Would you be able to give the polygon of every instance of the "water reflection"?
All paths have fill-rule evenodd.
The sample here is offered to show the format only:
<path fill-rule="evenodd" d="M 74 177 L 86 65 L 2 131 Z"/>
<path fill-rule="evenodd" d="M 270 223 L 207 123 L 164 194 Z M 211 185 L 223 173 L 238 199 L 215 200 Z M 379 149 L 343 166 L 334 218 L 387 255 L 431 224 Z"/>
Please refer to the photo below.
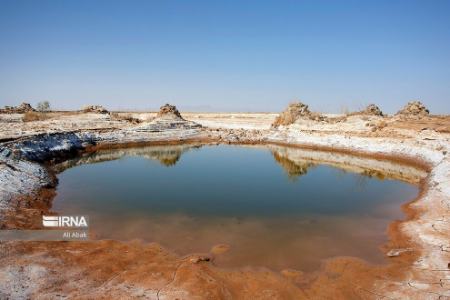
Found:
<path fill-rule="evenodd" d="M 290 179 L 294 180 L 303 175 L 306 175 L 309 169 L 319 164 L 324 164 L 339 168 L 343 171 L 347 171 L 360 174 L 368 178 L 374 177 L 381 180 L 391 178 L 413 183 L 419 183 L 421 179 L 426 177 L 426 172 L 411 166 L 394 163 L 389 161 L 359 157 L 341 153 L 333 153 L 329 152 L 273 145 L 260 146 L 262 145 L 250 146 L 247 145 L 238 147 L 251 148 L 266 149 L 270 151 L 274 159 L 284 170 Z M 175 166 L 180 160 L 182 155 L 190 151 L 199 149 L 206 145 L 200 144 L 181 144 L 177 145 L 147 146 L 141 147 L 117 149 L 103 149 L 93 153 L 86 153 L 81 156 L 58 164 L 54 167 L 56 171 L 61 172 L 65 169 L 85 164 L 97 163 L 120 159 L 124 157 L 142 157 L 151 160 L 157 161 L 162 165 L 169 167 Z"/>
<path fill-rule="evenodd" d="M 158 162 L 162 165 L 168 167 L 175 166 L 180 159 L 184 152 L 202 147 L 202 144 L 182 144 L 180 145 L 152 146 L 147 146 L 131 148 L 109 149 L 103 149 L 90 153 L 85 153 L 78 157 L 65 161 L 54 166 L 55 171 L 61 172 L 66 169 L 80 165 L 98 163 L 120 159 L 124 157 L 141 157 Z"/>
<path fill-rule="evenodd" d="M 225 244 L 230 249 L 216 257 L 215 263 L 224 267 L 263 266 L 275 269 L 294 268 L 308 271 L 317 268 L 324 259 L 339 255 L 352 255 L 374 262 L 381 262 L 384 258 L 378 248 L 386 239 L 386 228 L 391 220 L 403 218 L 400 205 L 417 194 L 417 187 L 391 179 L 395 178 L 416 184 L 426 173 L 410 167 L 377 160 L 364 159 L 340 154 L 276 146 L 230 146 L 172 145 L 99 151 L 58 165 L 60 171 L 68 169 L 58 175 L 60 181 L 53 208 L 56 212 L 68 214 L 89 214 L 92 229 L 98 238 L 126 240 L 137 238 L 160 243 L 182 255 L 194 252 L 207 252 L 218 244 Z M 79 164 L 83 167 L 66 169 Z"/>
<path fill-rule="evenodd" d="M 285 170 L 287 174 L 290 179 L 295 180 L 300 176 L 304 175 L 308 172 L 308 168 L 309 168 L 315 165 L 315 164 L 310 161 L 305 160 L 303 161 L 298 161 L 296 162 L 281 154 L 275 151 L 272 151 L 272 154 L 276 162 Z"/>
<path fill-rule="evenodd" d="M 176 150 L 161 150 L 150 152 L 147 156 L 158 161 L 163 165 L 167 167 L 174 166 L 179 160 L 183 152 L 179 149 L 174 149 Z"/>

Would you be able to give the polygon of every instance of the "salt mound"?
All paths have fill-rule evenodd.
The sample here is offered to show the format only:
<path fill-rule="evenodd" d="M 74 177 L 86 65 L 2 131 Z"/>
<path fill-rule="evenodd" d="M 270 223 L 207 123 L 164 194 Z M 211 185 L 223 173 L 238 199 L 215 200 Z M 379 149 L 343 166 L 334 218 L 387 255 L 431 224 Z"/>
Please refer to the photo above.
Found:
<path fill-rule="evenodd" d="M 410 116 L 424 116 L 429 115 L 429 110 L 419 101 L 410 101 L 412 102 L 408 102 L 408 103 L 404 108 L 397 112 L 397 115 Z"/>

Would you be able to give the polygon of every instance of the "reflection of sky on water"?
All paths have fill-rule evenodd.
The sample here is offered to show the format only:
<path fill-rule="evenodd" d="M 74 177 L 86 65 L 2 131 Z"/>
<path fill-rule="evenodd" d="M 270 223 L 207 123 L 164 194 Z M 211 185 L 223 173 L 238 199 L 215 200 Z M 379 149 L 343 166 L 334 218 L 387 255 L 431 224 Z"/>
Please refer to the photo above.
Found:
<path fill-rule="evenodd" d="M 390 220 L 402 218 L 400 205 L 416 196 L 417 188 L 409 184 L 392 180 L 382 180 L 307 162 L 297 165 L 287 158 L 274 155 L 267 149 L 220 145 L 212 147 L 206 146 L 194 151 L 177 152 L 170 148 L 165 152 L 160 150 L 152 152 L 151 158 L 140 156 L 125 156 L 119 159 L 97 164 L 88 164 L 67 170 L 59 175 L 60 182 L 54 208 L 57 212 L 89 214 L 93 229 L 103 238 L 131 239 L 138 238 L 159 242 L 183 254 L 194 251 L 208 251 L 214 244 L 229 243 L 233 249 L 218 259 L 217 263 L 231 266 L 248 265 L 263 265 L 275 268 L 290 267 L 308 269 L 316 267 L 321 259 L 337 255 L 353 255 L 379 262 L 381 255 L 377 247 L 386 239 L 385 231 Z"/>

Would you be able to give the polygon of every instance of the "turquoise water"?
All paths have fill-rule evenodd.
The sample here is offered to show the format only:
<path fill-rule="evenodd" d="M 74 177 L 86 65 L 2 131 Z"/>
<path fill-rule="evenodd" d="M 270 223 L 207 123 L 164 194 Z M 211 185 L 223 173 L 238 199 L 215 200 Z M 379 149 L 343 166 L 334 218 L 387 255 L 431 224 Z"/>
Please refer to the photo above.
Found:
<path fill-rule="evenodd" d="M 383 256 L 378 247 L 387 240 L 386 229 L 392 220 L 404 218 L 399 206 L 417 195 L 417 187 L 400 181 L 374 178 L 307 161 L 295 161 L 277 154 L 269 148 L 219 145 L 198 147 L 162 146 L 127 150 L 123 154 L 113 151 L 106 153 L 99 152 L 88 157 L 91 161 L 99 160 L 103 162 L 82 165 L 68 169 L 59 174 L 59 183 L 53 209 L 60 214 L 84 214 L 89 216 L 91 229 L 97 238 L 125 240 L 138 239 L 159 243 L 181 255 L 197 252 L 206 253 L 217 244 L 227 244 L 230 250 L 220 254 L 216 253 L 214 263 L 223 267 L 262 266 L 274 269 L 292 268 L 307 271 L 316 269 L 324 259 L 340 255 L 355 256 L 374 262 L 383 262 Z"/>

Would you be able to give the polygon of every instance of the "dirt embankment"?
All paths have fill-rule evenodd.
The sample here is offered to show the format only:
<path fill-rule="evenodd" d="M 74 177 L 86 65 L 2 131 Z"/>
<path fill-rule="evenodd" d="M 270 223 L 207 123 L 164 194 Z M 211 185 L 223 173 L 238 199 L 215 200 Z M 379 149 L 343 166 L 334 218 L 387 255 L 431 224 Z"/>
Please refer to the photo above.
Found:
<path fill-rule="evenodd" d="M 98 298 L 201 299 L 372 299 L 387 298 L 402 299 L 450 297 L 450 270 L 447 265 L 450 261 L 450 185 L 449 136 L 446 129 L 450 123 L 450 117 L 437 117 L 421 114 L 417 117 L 384 117 L 370 109 L 370 114 L 354 114 L 336 122 L 306 118 L 296 119 L 291 125 L 270 129 L 271 116 L 242 114 L 242 118 L 249 127 L 252 121 L 259 126 L 254 130 L 243 129 L 203 128 L 182 118 L 150 118 L 137 125 L 131 122 L 111 120 L 107 115 L 94 113 L 62 115 L 51 120 L 22 123 L 18 121 L 1 121 L 14 130 L 1 132 L 6 139 L 28 136 L 0 144 L 0 196 L 2 228 L 38 228 L 40 223 L 40 216 L 49 211 L 55 181 L 45 165 L 77 155 L 81 152 L 112 145 L 139 143 L 176 143 L 192 141 L 204 142 L 288 144 L 311 149 L 324 149 L 382 158 L 389 157 L 421 166 L 429 173 L 418 199 L 405 207 L 409 217 L 406 221 L 394 222 L 389 229 L 390 242 L 382 248 L 391 258 L 390 265 L 374 266 L 357 259 L 345 257 L 329 259 L 318 272 L 305 274 L 299 270 L 284 270 L 278 273 L 265 269 L 248 269 L 224 270 L 214 266 L 214 252 L 179 257 L 156 244 L 110 241 L 68 242 L 4 242 L 0 244 L 0 298 L 34 298 L 39 295 L 45 298 L 68 297 L 86 299 Z M 274 147 L 276 158 L 291 172 L 298 173 L 303 171 L 302 158 L 294 155 L 281 156 Z M 209 124 L 239 124 L 235 113 L 227 117 L 208 118 Z M 325 159 L 313 151 L 302 155 L 315 157 L 320 161 Z M 330 156 L 328 163 L 338 163 L 342 156 Z M 368 124 L 382 122 L 387 124 L 374 130 Z M 355 168 L 365 163 L 354 159 Z M 69 123 L 84 119 L 72 128 Z M 406 170 L 398 170 L 396 175 L 401 177 Z M 38 134 L 44 131 L 56 132 L 53 134 Z M 169 107 L 169 113 L 177 114 Z M 196 118 L 201 121 L 201 113 Z"/>

